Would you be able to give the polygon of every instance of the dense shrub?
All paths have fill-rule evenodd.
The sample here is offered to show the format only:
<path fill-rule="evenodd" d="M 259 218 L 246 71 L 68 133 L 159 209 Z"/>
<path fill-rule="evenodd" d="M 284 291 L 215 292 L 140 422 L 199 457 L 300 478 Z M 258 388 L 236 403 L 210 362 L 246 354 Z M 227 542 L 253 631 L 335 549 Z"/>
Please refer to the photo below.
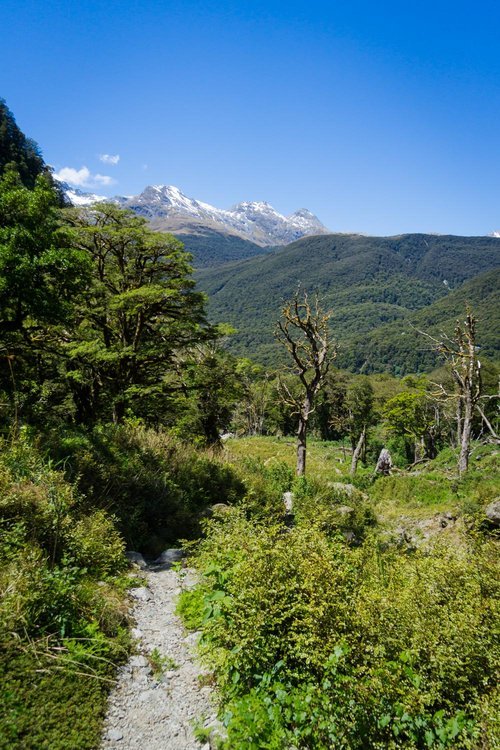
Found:
<path fill-rule="evenodd" d="M 376 522 L 376 517 L 369 497 L 363 492 L 350 483 L 330 482 L 322 482 L 301 477 L 295 480 L 293 487 L 295 515 L 299 523 L 313 523 L 329 536 L 338 536 L 340 532 L 348 539 L 354 542 L 359 542 L 370 527 L 374 526 Z"/>
<path fill-rule="evenodd" d="M 203 627 L 202 650 L 217 675 L 224 699 L 222 715 L 228 731 L 227 749 L 294 748 L 453 748 L 494 747 L 495 675 L 499 654 L 493 631 L 498 614 L 498 585 L 496 549 L 491 541 L 464 541 L 455 547 L 437 543 L 411 555 L 390 548 L 383 551 L 370 536 L 356 549 L 329 534 L 311 519 L 287 533 L 280 527 L 247 520 L 241 512 L 234 511 L 213 524 L 196 557 L 204 574 L 199 591 L 185 595 L 180 607 Z"/>

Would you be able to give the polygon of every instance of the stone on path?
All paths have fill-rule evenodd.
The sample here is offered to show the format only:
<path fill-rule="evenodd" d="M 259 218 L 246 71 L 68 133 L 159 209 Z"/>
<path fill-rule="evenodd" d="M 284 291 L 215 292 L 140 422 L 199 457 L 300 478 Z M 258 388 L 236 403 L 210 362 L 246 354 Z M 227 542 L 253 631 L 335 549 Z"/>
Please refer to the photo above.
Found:
<path fill-rule="evenodd" d="M 145 602 L 149 601 L 152 597 L 151 598 L 151 593 L 148 588 L 144 587 L 136 587 L 138 588 L 131 589 L 129 593 L 132 598 L 141 601 Z"/>
<path fill-rule="evenodd" d="M 163 551 L 158 558 L 154 561 L 154 565 L 171 565 L 182 560 L 184 554 L 182 549 L 172 548 Z"/>
<path fill-rule="evenodd" d="M 126 558 L 131 562 L 136 564 L 139 568 L 143 569 L 147 569 L 147 564 L 142 554 L 134 551 L 129 551 L 125 553 Z"/>
<path fill-rule="evenodd" d="M 123 734 L 120 730 L 114 729 L 110 729 L 107 733 L 106 738 L 111 741 L 118 741 L 122 740 L 123 736 Z"/>

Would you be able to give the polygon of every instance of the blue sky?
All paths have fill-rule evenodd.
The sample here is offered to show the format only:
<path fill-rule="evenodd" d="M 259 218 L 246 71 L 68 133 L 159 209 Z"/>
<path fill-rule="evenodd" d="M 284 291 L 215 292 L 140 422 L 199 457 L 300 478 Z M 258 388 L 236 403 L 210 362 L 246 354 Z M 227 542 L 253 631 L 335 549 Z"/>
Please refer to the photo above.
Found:
<path fill-rule="evenodd" d="M 76 179 L 103 195 L 139 193 L 146 184 L 175 184 L 187 194 L 225 208 L 242 200 L 267 200 L 285 214 L 307 206 L 332 230 L 387 234 L 415 231 L 482 235 L 500 228 L 500 7 L 498 2 L 399 1 L 263 2 L 116 0 L 56 1 L 2 0 L 0 7 L 0 91 L 24 132 L 39 142 L 46 160 L 57 170 L 71 168 Z M 120 157 L 116 164 L 100 160 L 102 154 Z"/>

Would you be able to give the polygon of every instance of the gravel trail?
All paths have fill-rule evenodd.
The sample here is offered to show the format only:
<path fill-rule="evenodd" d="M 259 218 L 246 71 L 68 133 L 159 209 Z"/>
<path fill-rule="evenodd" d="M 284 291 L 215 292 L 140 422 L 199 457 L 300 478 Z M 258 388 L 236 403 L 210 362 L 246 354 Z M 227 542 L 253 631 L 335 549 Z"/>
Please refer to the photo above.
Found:
<path fill-rule="evenodd" d="M 193 723 L 216 726 L 215 712 L 210 700 L 211 688 L 200 684 L 199 676 L 204 672 L 196 663 L 194 653 L 197 634 L 187 634 L 174 610 L 181 584 L 179 574 L 165 566 L 152 566 L 144 571 L 145 585 L 130 592 L 134 602 L 132 613 L 137 625 L 132 632 L 137 641 L 137 654 L 131 657 L 127 665 L 119 668 L 117 682 L 110 695 L 100 750 L 210 750 L 210 742 L 198 742 L 194 737 Z M 160 676 L 154 676 L 147 656 L 155 649 L 170 662 Z M 194 574 L 188 570 L 183 586 L 193 585 Z"/>

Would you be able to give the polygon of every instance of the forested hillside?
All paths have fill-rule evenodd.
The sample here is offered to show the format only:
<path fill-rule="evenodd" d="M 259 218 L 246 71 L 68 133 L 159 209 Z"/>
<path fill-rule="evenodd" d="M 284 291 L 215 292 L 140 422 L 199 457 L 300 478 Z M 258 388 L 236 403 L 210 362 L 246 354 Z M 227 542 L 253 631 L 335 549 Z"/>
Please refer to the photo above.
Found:
<path fill-rule="evenodd" d="M 209 312 L 211 319 L 228 321 L 239 331 L 229 344 L 230 350 L 237 354 L 251 356 L 268 365 L 277 363 L 277 351 L 273 341 L 272 330 L 281 301 L 291 296 L 299 284 L 305 289 L 319 291 L 326 306 L 333 311 L 331 323 L 333 336 L 343 345 L 340 360 L 345 366 L 361 367 L 367 358 L 349 353 L 361 336 L 371 342 L 370 332 L 394 321 L 394 328 L 389 329 L 392 344 L 391 361 L 382 352 L 380 358 L 370 344 L 369 369 L 378 371 L 393 367 L 393 372 L 407 372 L 429 366 L 429 356 L 408 358 L 404 338 L 400 349 L 393 331 L 407 332 L 412 313 L 448 296 L 465 281 L 498 266 L 500 259 L 500 240 L 496 238 L 423 235 L 405 235 L 400 237 L 378 238 L 349 235 L 330 235 L 303 239 L 269 255 L 198 273 L 198 283 L 209 295 Z M 428 316 L 442 316 L 444 325 L 450 316 L 460 313 L 459 292 L 451 297 L 449 306 L 432 308 Z M 498 351 L 498 342 L 489 335 L 489 351 Z M 494 304 L 494 290 L 490 289 L 488 307 Z M 473 286 L 470 291 L 477 301 L 482 301 L 482 292 L 475 295 Z"/>
<path fill-rule="evenodd" d="M 433 303 L 409 314 L 404 320 L 381 325 L 367 334 L 353 334 L 344 346 L 339 358 L 343 366 L 356 371 L 369 372 L 387 370 L 400 374 L 432 369 L 437 363 L 436 352 L 422 333 L 429 333 L 439 338 L 443 332 L 451 335 L 457 320 L 463 313 L 464 300 L 468 301 L 475 311 L 478 319 L 477 328 L 482 356 L 497 360 L 500 354 L 500 268 L 481 274 L 466 282 Z"/>
<path fill-rule="evenodd" d="M 246 259 L 259 255 L 264 255 L 270 252 L 270 248 L 261 246 L 232 234 L 223 234 L 207 228 L 196 233 L 198 234 L 174 232 L 175 236 L 183 243 L 186 250 L 193 255 L 193 265 L 196 269 L 215 268 L 227 263 Z M 151 226 L 155 227 L 154 221 Z"/>

